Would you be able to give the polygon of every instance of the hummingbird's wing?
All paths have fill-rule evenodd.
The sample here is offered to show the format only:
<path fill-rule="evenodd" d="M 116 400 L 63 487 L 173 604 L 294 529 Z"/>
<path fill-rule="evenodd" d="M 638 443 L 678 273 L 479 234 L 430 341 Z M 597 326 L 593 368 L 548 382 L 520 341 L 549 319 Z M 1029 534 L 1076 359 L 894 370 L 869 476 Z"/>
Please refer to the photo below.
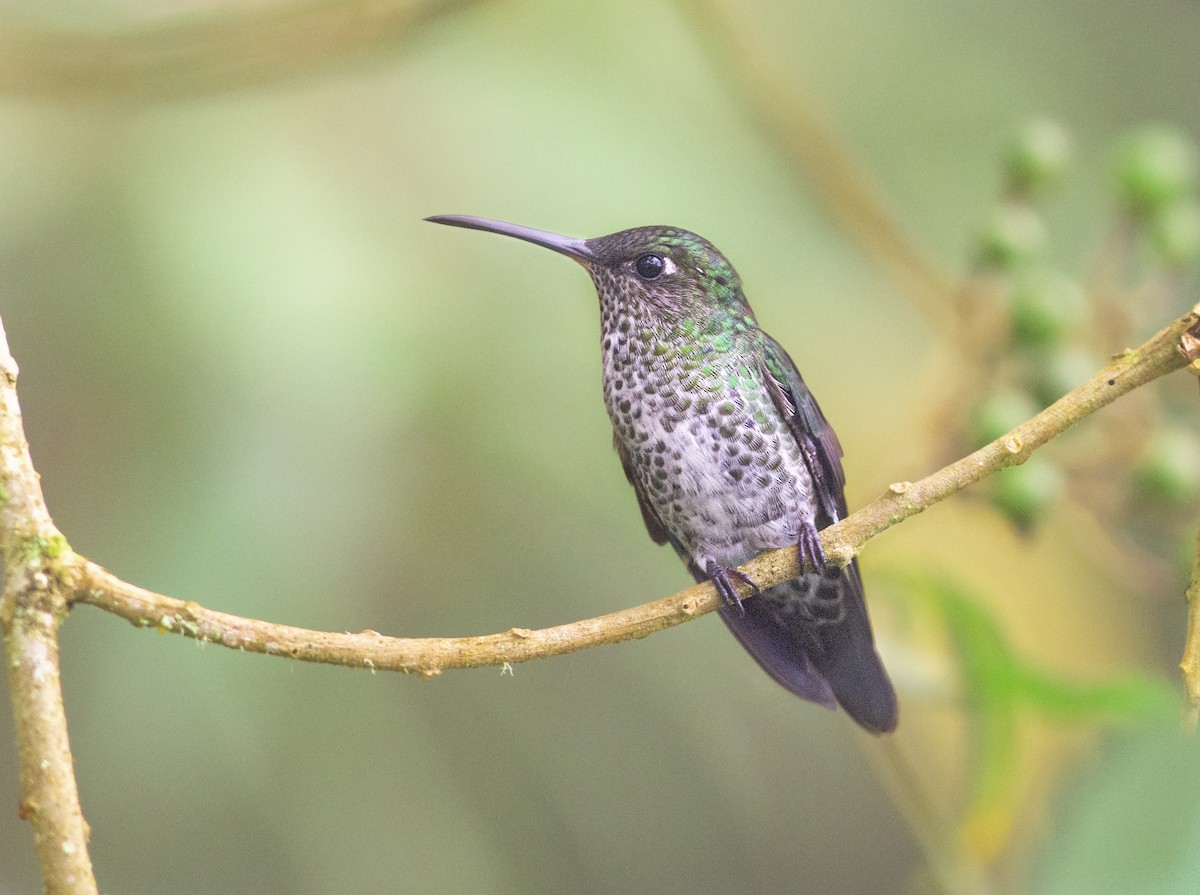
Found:
<path fill-rule="evenodd" d="M 800 447 L 813 482 L 819 509 L 816 525 L 819 530 L 847 515 L 844 495 L 845 475 L 841 464 L 842 450 L 836 435 L 787 352 L 770 336 L 763 334 L 759 368 L 774 405 L 785 421 Z"/>
<path fill-rule="evenodd" d="M 670 538 L 669 532 L 653 508 L 643 491 L 627 455 L 622 441 L 614 429 L 613 444 L 618 455 L 627 479 L 635 491 L 639 507 L 649 534 L 652 540 L 659 545 L 667 543 Z"/>
<path fill-rule="evenodd" d="M 760 604 L 744 616 L 722 611 L 724 620 L 765 669 L 788 689 L 809 700 L 828 705 L 828 690 L 855 721 L 877 734 L 895 729 L 898 718 L 896 695 L 874 643 L 856 560 L 842 570 L 810 575 L 780 585 L 746 605 Z M 841 445 L 786 351 L 768 336 L 763 336 L 760 370 L 772 400 L 799 444 L 814 484 L 818 508 L 816 528 L 824 528 L 846 515 Z M 771 597 L 785 605 L 794 600 L 807 602 L 813 598 L 840 606 L 839 619 L 808 622 L 802 613 L 779 613 L 770 608 Z M 819 684 L 828 685 L 824 693 Z"/>

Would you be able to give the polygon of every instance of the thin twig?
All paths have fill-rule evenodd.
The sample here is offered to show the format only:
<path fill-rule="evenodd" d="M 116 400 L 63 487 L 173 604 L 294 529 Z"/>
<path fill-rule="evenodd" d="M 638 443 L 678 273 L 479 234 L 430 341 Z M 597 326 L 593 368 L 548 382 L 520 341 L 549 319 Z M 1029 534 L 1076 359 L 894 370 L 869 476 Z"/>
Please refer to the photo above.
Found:
<path fill-rule="evenodd" d="M 920 311 L 941 329 L 949 329 L 960 287 L 910 239 L 887 200 L 885 190 L 815 108 L 785 64 L 779 52 L 755 31 L 747 5 L 718 0 L 686 0 L 680 5 L 712 47 L 728 78 L 740 92 L 738 97 L 765 134 L 824 203 L 842 227 L 893 280 Z"/>
<path fill-rule="evenodd" d="M 72 584 L 73 599 L 112 612 L 139 626 L 157 628 L 233 648 L 315 662 L 435 675 L 446 669 L 511 664 L 642 637 L 718 609 L 722 602 L 709 583 L 696 584 L 672 596 L 610 614 L 541 630 L 515 628 L 503 633 L 459 638 L 391 638 L 371 631 L 356 634 L 315 631 L 235 616 L 135 587 L 82 557 L 72 555 L 61 562 L 62 575 Z M 1180 336 L 1197 325 L 1197 310 L 1173 322 L 1139 348 L 1127 350 L 1066 396 L 1005 436 L 917 482 L 895 484 L 883 496 L 820 534 L 828 559 L 838 565 L 849 563 L 867 541 L 894 525 L 1003 468 L 1024 462 L 1033 451 L 1082 419 L 1126 393 L 1188 363 L 1178 348 Z M 794 548 L 766 552 L 741 568 L 743 572 L 765 589 L 799 574 Z"/>
<path fill-rule="evenodd" d="M 281 4 L 267 9 L 223 10 L 215 13 L 179 16 L 119 33 L 103 34 L 42 30 L 0 23 L 0 94 L 74 100 L 159 101 L 193 97 L 284 81 L 384 50 L 412 34 L 418 27 L 475 0 L 321 0 Z"/>
<path fill-rule="evenodd" d="M 88 827 L 82 815 L 69 741 L 60 677 L 57 630 L 67 611 L 66 591 L 57 573 L 57 562 L 66 545 L 46 511 L 39 480 L 30 458 L 16 392 L 17 366 L 10 355 L 4 330 L 0 322 L 0 556 L 3 560 L 4 588 L 0 596 L 0 627 L 4 636 L 4 655 L 20 758 L 20 815 L 31 822 L 46 893 L 93 893 L 97 891 L 87 847 Z"/>
<path fill-rule="evenodd" d="M 1200 306 L 1169 325 L 1136 349 L 1127 349 L 1085 382 L 1027 421 L 989 444 L 918 482 L 893 484 L 890 493 L 827 531 L 856 551 L 865 542 L 885 529 L 1001 469 L 1025 462 L 1034 450 L 1061 434 L 1076 423 L 1125 394 L 1189 363 L 1179 348 L 1179 338 L 1197 325 L 1200 315 Z M 831 552 L 830 542 L 823 537 L 827 553 Z"/>
<path fill-rule="evenodd" d="M 1190 582 L 1186 590 L 1188 608 L 1187 631 L 1184 651 L 1180 666 L 1188 696 L 1189 706 L 1184 719 L 1185 726 L 1194 733 L 1200 720 L 1200 532 L 1198 530 L 1196 552 Z"/>

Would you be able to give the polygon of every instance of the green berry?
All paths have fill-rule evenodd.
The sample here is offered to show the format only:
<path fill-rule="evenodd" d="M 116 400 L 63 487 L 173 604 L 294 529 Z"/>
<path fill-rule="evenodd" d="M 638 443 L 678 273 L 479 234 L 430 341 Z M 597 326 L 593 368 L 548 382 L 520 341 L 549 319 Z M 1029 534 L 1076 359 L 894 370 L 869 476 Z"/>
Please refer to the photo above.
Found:
<path fill-rule="evenodd" d="M 1062 180 L 1071 163 L 1073 154 L 1070 136 L 1062 125 L 1050 119 L 1040 119 L 1031 122 L 1024 127 L 1008 151 L 1005 160 L 1005 171 L 1009 189 L 1013 192 L 1024 195 L 1030 195 L 1055 185 Z"/>
<path fill-rule="evenodd" d="M 1040 271 L 1022 277 L 1014 289 L 1012 300 L 1012 334 L 1015 345 L 1038 348 L 1057 344 L 1073 330 L 1080 328 L 1085 323 L 1088 313 L 1087 301 L 1082 289 L 1075 280 L 1059 273 Z"/>
<path fill-rule="evenodd" d="M 1162 503 L 1173 503 L 1193 500 L 1200 495 L 1200 435 L 1186 430 L 1172 427 L 1162 429 L 1153 436 L 1140 463 L 1134 472 L 1134 481 L 1140 495 L 1149 500 Z"/>
<path fill-rule="evenodd" d="M 971 428 L 975 441 L 980 444 L 992 442 L 1036 414 L 1039 409 L 1029 395 L 1015 390 L 1003 390 L 990 395 L 975 408 L 971 420 Z"/>
<path fill-rule="evenodd" d="M 1026 264 L 1043 250 L 1046 242 L 1046 230 L 1041 216 L 1025 202 L 1003 202 L 998 206 L 980 236 L 980 252 L 981 262 L 988 267 L 1001 270 L 1013 270 Z"/>
<path fill-rule="evenodd" d="M 1060 496 L 1063 490 L 1063 475 L 1056 465 L 1037 457 L 1032 457 L 1022 465 L 999 471 L 993 478 L 990 495 L 993 506 L 1006 515 L 1013 524 L 1022 530 L 1029 530 Z"/>
<path fill-rule="evenodd" d="M 1185 267 L 1196 262 L 1200 255 L 1200 205 L 1194 200 L 1189 199 L 1173 204 L 1154 217 L 1150 231 L 1151 245 L 1166 265 L 1175 268 Z"/>
<path fill-rule="evenodd" d="M 1153 215 L 1186 196 L 1194 189 L 1197 176 L 1197 160 L 1195 147 L 1180 131 L 1164 126 L 1150 126 L 1127 137 L 1118 150 L 1116 170 L 1119 192 L 1122 198 L 1135 212 L 1145 215 Z"/>

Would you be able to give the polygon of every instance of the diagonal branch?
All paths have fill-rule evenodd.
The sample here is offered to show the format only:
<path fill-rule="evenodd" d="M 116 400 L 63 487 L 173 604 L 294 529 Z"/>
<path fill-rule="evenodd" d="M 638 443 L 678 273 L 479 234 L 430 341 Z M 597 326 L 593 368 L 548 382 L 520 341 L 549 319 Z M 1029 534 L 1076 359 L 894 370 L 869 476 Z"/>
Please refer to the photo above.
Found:
<path fill-rule="evenodd" d="M 436 675 L 445 669 L 516 663 L 643 637 L 718 609 L 722 602 L 709 583 L 694 585 L 671 596 L 610 614 L 540 630 L 515 628 L 503 633 L 457 638 L 390 638 L 371 631 L 356 634 L 315 631 L 235 616 L 144 590 L 125 582 L 86 559 L 73 554 L 64 560 L 62 573 L 73 590 L 73 601 L 94 605 L 144 627 L 152 627 L 233 648 L 315 662 Z M 867 541 L 905 519 L 1004 468 L 1024 462 L 1038 448 L 1116 398 L 1188 363 L 1179 347 L 1181 335 L 1200 328 L 1200 306 L 1169 325 L 1137 349 L 1126 350 L 1076 389 L 1008 434 L 917 482 L 895 484 L 881 497 L 820 534 L 828 558 L 841 566 L 850 562 Z M 795 549 L 780 549 L 763 554 L 741 569 L 764 589 L 798 574 Z"/>

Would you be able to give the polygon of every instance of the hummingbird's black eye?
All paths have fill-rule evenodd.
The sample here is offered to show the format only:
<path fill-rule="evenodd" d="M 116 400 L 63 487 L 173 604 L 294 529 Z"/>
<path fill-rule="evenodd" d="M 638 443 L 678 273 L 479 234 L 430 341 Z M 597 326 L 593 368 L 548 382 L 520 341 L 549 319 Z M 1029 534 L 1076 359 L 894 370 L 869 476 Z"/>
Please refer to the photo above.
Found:
<path fill-rule="evenodd" d="M 647 280 L 656 278 L 662 273 L 666 265 L 663 256 L 655 253 L 646 253 L 639 256 L 635 262 L 635 268 L 639 276 Z"/>

